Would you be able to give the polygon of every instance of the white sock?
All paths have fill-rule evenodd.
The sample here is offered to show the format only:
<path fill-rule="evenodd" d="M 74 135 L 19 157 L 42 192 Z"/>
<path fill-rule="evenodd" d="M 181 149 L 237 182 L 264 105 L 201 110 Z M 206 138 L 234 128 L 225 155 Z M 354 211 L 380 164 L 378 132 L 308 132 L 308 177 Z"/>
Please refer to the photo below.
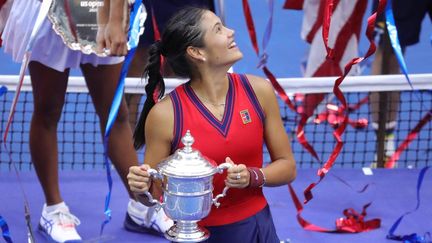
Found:
<path fill-rule="evenodd" d="M 396 128 L 397 122 L 395 121 L 391 121 L 386 123 L 385 124 L 385 130 L 392 130 Z M 379 123 L 377 122 L 372 122 L 371 125 L 374 130 L 378 130 L 379 128 Z"/>
<path fill-rule="evenodd" d="M 137 201 L 133 199 L 129 199 L 129 202 L 131 206 L 132 207 L 140 211 L 144 211 L 147 210 L 148 207 L 143 204 L 142 203 Z"/>
<path fill-rule="evenodd" d="M 134 215 L 135 217 L 132 217 L 132 220 L 137 223 L 140 224 L 144 223 L 145 225 L 149 225 L 150 222 L 153 215 L 154 211 L 152 208 L 145 205 L 138 201 L 131 199 L 130 198 L 128 208 L 128 212 L 130 215 Z M 139 218 L 143 221 L 141 222 L 137 221 L 137 219 L 135 218 Z"/>
<path fill-rule="evenodd" d="M 393 134 L 388 134 L 390 135 L 386 135 L 385 142 L 385 153 L 387 157 L 388 157 L 392 156 L 395 152 L 396 146 L 395 139 Z"/>
<path fill-rule="evenodd" d="M 63 200 L 61 203 L 56 204 L 48 206 L 45 204 L 44 203 L 44 208 L 43 210 L 48 213 L 52 212 L 58 209 L 59 208 L 67 207 L 67 206 Z"/>

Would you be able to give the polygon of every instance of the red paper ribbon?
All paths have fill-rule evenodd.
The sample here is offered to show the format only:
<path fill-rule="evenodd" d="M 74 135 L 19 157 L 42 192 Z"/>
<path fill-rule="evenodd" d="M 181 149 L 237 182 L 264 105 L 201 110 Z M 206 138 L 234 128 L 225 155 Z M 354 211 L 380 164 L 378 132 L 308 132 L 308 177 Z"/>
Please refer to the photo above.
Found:
<path fill-rule="evenodd" d="M 336 229 L 330 229 L 313 224 L 308 221 L 301 216 L 302 210 L 303 212 L 303 207 L 296 194 L 291 184 L 289 184 L 288 187 L 295 206 L 297 211 L 297 219 L 300 225 L 306 230 L 328 233 L 356 233 L 365 232 L 379 228 L 381 224 L 381 220 L 376 218 L 369 220 L 365 220 L 366 214 L 367 216 L 366 210 L 372 203 L 368 203 L 363 206 L 362 213 L 360 214 L 353 209 L 352 208 L 346 209 L 343 212 L 345 218 L 340 218 L 335 221 Z"/>
<path fill-rule="evenodd" d="M 0 10 L 6 2 L 6 0 L 0 0 Z"/>
<path fill-rule="evenodd" d="M 256 34 L 254 23 L 252 17 L 250 8 L 249 4 L 247 0 L 242 0 L 244 13 L 248 29 L 249 34 L 252 44 L 253 48 L 259 58 L 259 53 L 259 49 Z M 289 108 L 295 111 L 295 109 L 294 105 L 288 96 L 283 88 L 278 82 L 275 77 L 272 73 L 267 67 L 264 61 L 261 66 L 265 74 L 270 81 L 272 85 L 281 99 L 287 104 Z"/>
<path fill-rule="evenodd" d="M 344 118 L 343 114 L 345 110 L 342 106 L 339 106 L 331 104 L 327 104 L 326 109 L 322 112 L 318 114 L 314 120 L 314 122 L 318 124 L 322 122 L 327 121 L 332 127 L 336 128 L 342 123 Z M 348 124 L 354 128 L 359 129 L 364 128 L 368 126 L 368 120 L 365 118 L 360 118 L 356 120 L 351 120 L 353 119 L 348 118 Z M 368 95 L 354 105 L 349 105 L 348 109 L 348 113 L 352 113 L 361 107 L 361 105 L 368 103 Z"/>
<path fill-rule="evenodd" d="M 432 115 L 432 110 L 430 110 L 418 123 L 410 132 L 402 143 L 397 149 L 395 153 L 389 158 L 385 165 L 385 168 L 394 168 L 395 164 L 399 158 L 401 153 L 405 150 L 408 146 L 417 136 L 420 131 L 423 127 L 425 125 L 429 122 L 431 121 Z"/>
<path fill-rule="evenodd" d="M 319 181 L 316 183 L 311 183 L 304 192 L 305 199 L 304 203 L 306 203 L 313 198 L 311 190 L 321 181 L 331 168 L 338 155 L 339 155 L 343 145 L 341 137 L 348 123 L 348 115 L 343 115 L 341 124 L 335 131 L 333 134 L 337 141 L 337 143 L 330 157 L 323 167 L 318 170 Z M 372 35 L 376 17 L 376 13 L 368 19 L 368 24 L 367 35 L 370 42 L 370 47 L 365 57 L 360 57 L 352 59 L 345 67 L 343 75 L 336 80 L 333 92 L 338 99 L 342 104 L 343 109 L 348 106 L 346 100 L 342 92 L 339 87 L 343 80 L 349 72 L 352 66 L 360 62 L 375 52 L 375 46 L 373 42 L 373 35 Z M 323 31 L 323 39 L 324 39 L 327 51 L 327 57 L 332 58 L 334 54 L 333 49 L 328 47 L 328 36 L 332 9 L 338 2 L 338 0 L 326 0 L 327 2 L 324 16 Z M 242 2 L 249 34 L 254 50 L 259 57 L 259 51 L 254 24 L 252 18 L 250 8 L 247 0 L 243 0 Z M 290 184 L 289 187 L 294 202 L 298 211 L 297 217 L 299 222 L 305 229 L 326 232 L 331 232 L 329 230 L 312 224 L 302 218 L 300 214 L 303 208 Z M 284 91 L 277 82 L 277 81 L 271 73 L 266 67 L 264 62 L 263 69 L 265 74 L 270 79 L 278 94 L 292 110 L 296 111 L 294 106 Z M 298 133 L 297 136 L 300 142 L 306 142 L 306 147 L 316 159 L 319 159 L 312 146 L 309 145 L 305 139 L 303 129 L 298 129 Z M 357 228 L 350 231 L 346 231 L 346 229 L 338 229 L 337 233 L 341 231 L 346 232 L 356 231 L 360 228 L 364 231 L 369 229 L 356 226 Z M 380 0 L 378 10 L 376 11 L 383 11 L 383 4 L 385 7 L 385 0 Z M 349 220 L 345 222 L 353 223 L 353 220 Z M 305 119 L 304 115 L 301 119 Z M 379 223 L 378 225 L 372 225 L 379 227 Z"/>
<path fill-rule="evenodd" d="M 348 19 L 340 31 L 335 43 L 334 42 L 335 49 L 330 49 L 328 46 L 328 37 L 331 18 L 331 14 L 340 2 L 335 0 L 332 6 L 324 3 L 319 5 L 317 20 L 306 38 L 307 42 L 311 43 L 318 30 L 323 29 L 323 34 L 325 41 L 326 49 L 331 52 L 331 57 L 327 57 L 317 70 L 313 74 L 314 77 L 332 76 L 339 76 L 343 75 L 343 71 L 339 65 L 344 55 L 344 52 L 348 45 L 349 37 L 353 32 L 359 39 L 360 25 L 355 26 L 353 31 L 353 23 L 361 22 L 367 5 L 367 0 L 360 0 L 355 3 L 354 9 L 363 14 L 354 14 Z M 309 94 L 305 95 L 305 102 L 307 105 L 301 115 L 302 117 L 297 128 L 297 134 L 301 145 L 314 156 L 317 161 L 321 162 L 321 160 L 317 158 L 315 151 L 312 151 L 312 146 L 308 143 L 303 130 L 307 122 L 320 102 L 325 98 L 325 94 L 321 93 L 316 94 Z M 342 107 L 338 121 L 332 121 L 333 123 L 337 122 L 337 126 L 344 121 L 345 106 L 340 106 Z M 357 126 L 363 126 L 365 121 L 363 119 Z M 356 126 L 355 122 L 347 121 Z"/>
<path fill-rule="evenodd" d="M 343 75 L 336 79 L 333 92 L 342 105 L 343 110 L 347 107 L 347 102 L 340 88 L 341 83 L 348 74 L 352 67 L 354 65 L 359 63 L 374 53 L 376 49 L 374 41 L 373 34 L 377 13 L 381 14 L 385 8 L 386 0 L 379 0 L 378 7 L 375 13 L 372 14 L 368 19 L 368 23 L 366 33 L 366 35 L 370 43 L 368 51 L 364 57 L 358 57 L 354 58 L 345 66 Z M 315 183 L 311 183 L 304 192 L 305 198 L 305 203 L 306 203 L 313 198 L 311 190 L 318 184 L 319 184 L 326 174 L 331 169 L 343 146 L 342 138 L 341 137 L 348 123 L 348 114 L 342 114 L 342 118 L 340 124 L 333 133 L 333 135 L 337 142 L 335 148 L 327 161 L 322 168 L 319 169 L 317 174 L 321 178 Z M 328 36 L 331 18 L 329 12 L 335 4 L 335 0 L 326 0 L 327 7 L 324 15 L 323 32 L 323 37 L 328 53 L 327 55 L 330 59 L 333 55 L 333 50 L 328 47 Z"/>
<path fill-rule="evenodd" d="M 6 0 L 0 0 L 0 11 L 1 9 L 6 2 Z M 0 47 L 2 46 L 2 42 L 1 35 L 2 37 L 2 32 L 0 32 Z"/>
<path fill-rule="evenodd" d="M 283 7 L 284 9 L 288 9 L 301 10 L 303 8 L 303 4 L 304 0 L 286 0 Z"/>
<path fill-rule="evenodd" d="M 154 35 L 154 40 L 156 41 L 160 41 L 161 37 L 161 36 L 157 23 L 155 15 L 153 6 L 151 4 L 152 23 Z M 160 91 L 161 88 L 159 84 L 158 84 L 153 92 L 152 96 L 154 103 L 157 103 L 159 101 Z M 160 72 L 163 73 L 164 71 L 164 69 L 165 59 L 163 55 L 160 55 Z"/>
<path fill-rule="evenodd" d="M 327 58 L 331 59 L 334 57 L 334 53 L 333 49 L 329 47 L 328 43 L 329 29 L 330 31 L 331 16 L 338 3 L 339 3 L 339 0 L 325 0 L 325 5 L 323 13 L 323 23 L 322 34 L 324 43 L 327 53 Z"/>

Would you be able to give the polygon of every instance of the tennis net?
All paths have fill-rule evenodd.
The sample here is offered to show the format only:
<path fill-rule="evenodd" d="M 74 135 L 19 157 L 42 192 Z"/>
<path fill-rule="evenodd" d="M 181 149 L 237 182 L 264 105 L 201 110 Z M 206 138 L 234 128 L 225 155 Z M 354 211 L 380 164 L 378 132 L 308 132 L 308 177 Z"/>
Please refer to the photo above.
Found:
<path fill-rule="evenodd" d="M 410 133 L 432 108 L 432 74 L 415 74 L 410 76 L 415 90 L 411 89 L 403 75 L 358 76 L 346 78 L 341 87 L 349 104 L 349 123 L 343 136 L 344 146 L 334 165 L 339 168 L 357 168 L 369 166 L 380 158 L 378 151 L 384 147 L 387 154 L 401 145 Z M 299 168 L 313 168 L 320 167 L 322 162 L 315 159 L 297 140 L 297 129 L 299 125 L 301 112 L 309 111 L 311 115 L 304 127 L 304 135 L 316 152 L 321 161 L 326 161 L 332 152 L 336 142 L 333 136 L 334 129 L 340 125 L 342 115 L 341 104 L 332 93 L 335 77 L 324 77 L 320 78 L 282 78 L 278 80 L 293 101 L 296 111 L 292 110 L 279 99 L 280 110 L 286 130 L 290 135 L 293 151 Z M 70 77 L 63 114 L 58 127 L 58 144 L 60 169 L 90 170 L 104 167 L 102 140 L 98 120 L 82 77 Z M 20 170 L 32 170 L 32 165 L 28 142 L 31 116 L 33 107 L 30 81 L 26 76 L 11 128 L 8 135 L 7 146 L 11 154 L 12 163 L 2 145 L 0 157 L 0 171 L 11 169 L 13 162 Z M 432 126 L 429 118 L 408 147 L 402 152 L 397 164 L 400 168 L 411 167 L 421 167 L 429 164 L 432 157 Z M 8 92 L 0 98 L 1 119 L 0 126 L 4 132 L 18 76 L 0 76 L 0 86 L 8 87 Z M 127 78 L 125 91 L 132 102 L 137 102 L 136 108 L 130 111 L 132 117 L 136 117 L 136 110 L 140 110 L 144 101 L 144 82 L 137 78 Z M 185 80 L 167 79 L 167 93 Z M 382 133 L 371 124 L 375 121 L 380 129 L 392 123 L 392 133 L 387 129 Z M 381 106 L 370 96 L 371 92 L 380 92 Z M 318 97 L 324 99 L 311 109 L 310 103 Z M 393 122 L 382 122 L 388 114 L 395 117 Z M 264 161 L 270 161 L 269 154 L 265 148 Z M 137 152 L 141 162 L 143 159 L 143 150 Z M 372 107 L 380 108 L 381 112 L 371 112 Z M 392 98 L 396 94 L 400 99 Z M 394 143 L 388 145 L 389 140 Z"/>

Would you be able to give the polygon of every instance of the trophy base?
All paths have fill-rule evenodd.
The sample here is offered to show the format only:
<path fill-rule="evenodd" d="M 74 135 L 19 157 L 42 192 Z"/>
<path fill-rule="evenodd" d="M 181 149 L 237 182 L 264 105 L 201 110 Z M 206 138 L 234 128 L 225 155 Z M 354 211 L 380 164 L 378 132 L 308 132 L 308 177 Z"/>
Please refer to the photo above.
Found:
<path fill-rule="evenodd" d="M 178 221 L 177 223 L 172 226 L 169 230 L 165 232 L 165 238 L 173 242 L 199 242 L 204 241 L 208 239 L 210 235 L 207 229 L 200 227 L 195 223 L 197 222 Z"/>

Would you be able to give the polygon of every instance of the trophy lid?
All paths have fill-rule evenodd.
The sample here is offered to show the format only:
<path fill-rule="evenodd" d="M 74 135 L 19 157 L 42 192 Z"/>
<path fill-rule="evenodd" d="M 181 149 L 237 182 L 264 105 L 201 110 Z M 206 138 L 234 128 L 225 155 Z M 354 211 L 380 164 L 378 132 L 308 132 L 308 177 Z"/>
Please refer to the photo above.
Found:
<path fill-rule="evenodd" d="M 211 176 L 217 172 L 217 164 L 212 160 L 202 155 L 199 151 L 192 148 L 192 144 L 194 143 L 194 139 L 188 129 L 186 133 L 181 140 L 184 145 L 183 149 L 177 149 L 174 154 L 170 156 L 165 160 L 158 165 L 160 173 L 166 175 L 170 177 L 185 178 L 198 178 Z"/>

